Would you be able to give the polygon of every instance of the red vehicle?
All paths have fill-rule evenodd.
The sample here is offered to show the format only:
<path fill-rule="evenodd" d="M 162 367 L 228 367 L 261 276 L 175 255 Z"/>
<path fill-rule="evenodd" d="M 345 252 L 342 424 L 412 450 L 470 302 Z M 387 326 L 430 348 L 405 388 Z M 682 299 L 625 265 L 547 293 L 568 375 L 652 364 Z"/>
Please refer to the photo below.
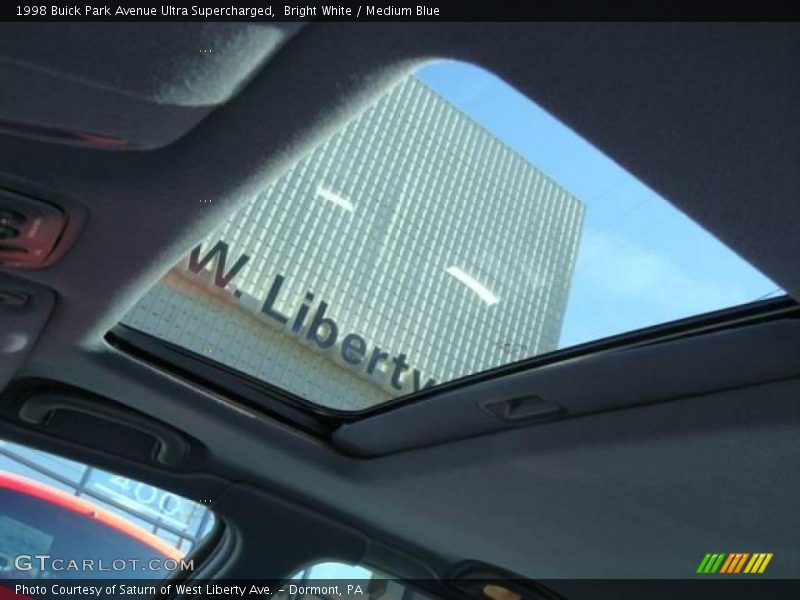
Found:
<path fill-rule="evenodd" d="M 0 578 L 91 578 L 96 577 L 163 578 L 166 574 L 164 562 L 169 569 L 170 559 L 180 561 L 183 554 L 168 543 L 126 519 L 69 493 L 15 474 L 0 471 Z M 49 559 L 39 560 L 36 555 L 49 555 Z"/>

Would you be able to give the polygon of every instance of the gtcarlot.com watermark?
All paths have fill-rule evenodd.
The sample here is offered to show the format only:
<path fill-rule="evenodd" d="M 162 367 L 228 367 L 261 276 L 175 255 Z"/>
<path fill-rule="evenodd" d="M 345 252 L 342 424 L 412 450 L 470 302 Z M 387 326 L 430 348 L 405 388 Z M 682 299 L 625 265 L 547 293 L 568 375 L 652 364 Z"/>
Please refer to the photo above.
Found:
<path fill-rule="evenodd" d="M 193 559 L 186 560 L 182 559 L 156 558 L 145 560 L 134 558 L 119 558 L 113 559 L 103 558 L 95 559 L 91 558 L 69 559 L 53 557 L 48 554 L 23 554 L 15 557 L 14 562 L 15 569 L 20 572 L 38 571 L 51 573 L 72 572 L 92 573 L 101 572 L 151 572 L 194 571 Z"/>

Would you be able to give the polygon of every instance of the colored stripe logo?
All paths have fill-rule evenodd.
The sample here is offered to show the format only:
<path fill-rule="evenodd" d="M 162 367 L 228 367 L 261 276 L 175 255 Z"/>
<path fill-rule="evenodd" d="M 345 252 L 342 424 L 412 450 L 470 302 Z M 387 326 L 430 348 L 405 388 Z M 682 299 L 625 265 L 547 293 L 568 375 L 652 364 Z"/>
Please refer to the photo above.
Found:
<path fill-rule="evenodd" d="M 707 553 L 702 560 L 695 573 L 702 574 L 760 574 L 765 572 L 767 566 L 773 557 L 773 553 Z"/>

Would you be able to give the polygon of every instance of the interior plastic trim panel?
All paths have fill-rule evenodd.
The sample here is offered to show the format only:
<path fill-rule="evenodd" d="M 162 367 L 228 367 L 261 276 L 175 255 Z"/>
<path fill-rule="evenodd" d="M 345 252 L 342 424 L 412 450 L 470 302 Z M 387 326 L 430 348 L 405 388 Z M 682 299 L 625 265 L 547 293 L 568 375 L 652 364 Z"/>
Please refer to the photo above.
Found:
<path fill-rule="evenodd" d="M 11 379 L 16 371 L 23 363 L 33 347 L 54 308 L 56 299 L 55 294 L 51 289 L 5 273 L 0 273 L 0 389 L 4 388 Z"/>
<path fill-rule="evenodd" d="M 545 412 L 544 417 L 561 418 L 621 409 L 800 376 L 800 321 L 785 319 L 688 338 L 594 355 L 515 374 L 444 393 L 424 401 L 399 407 L 392 411 L 341 426 L 331 436 L 335 445 L 349 454 L 366 457 L 378 456 L 492 432 L 532 422 L 525 419 L 515 421 L 484 409 L 487 401 L 495 403 L 536 397 L 560 407 L 561 411 Z"/>

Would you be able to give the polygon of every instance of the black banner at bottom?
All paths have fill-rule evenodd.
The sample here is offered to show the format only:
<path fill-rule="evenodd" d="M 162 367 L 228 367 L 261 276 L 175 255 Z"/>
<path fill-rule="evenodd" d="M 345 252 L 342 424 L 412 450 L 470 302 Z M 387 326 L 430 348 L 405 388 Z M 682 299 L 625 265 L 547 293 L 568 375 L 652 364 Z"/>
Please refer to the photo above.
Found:
<path fill-rule="evenodd" d="M 228 580 L 68 579 L 0 579 L 0 600 L 138 600 L 176 598 L 199 598 L 211 600 L 425 600 L 441 598 L 485 600 L 659 600 L 727 598 L 800 599 L 800 579 L 722 578 L 705 578 L 698 575 L 698 579 L 648 580 L 581 579 L 577 580 L 548 580 L 498 579 L 486 580 L 468 579 L 446 580 L 353 579 L 276 581 L 272 580 Z"/>

